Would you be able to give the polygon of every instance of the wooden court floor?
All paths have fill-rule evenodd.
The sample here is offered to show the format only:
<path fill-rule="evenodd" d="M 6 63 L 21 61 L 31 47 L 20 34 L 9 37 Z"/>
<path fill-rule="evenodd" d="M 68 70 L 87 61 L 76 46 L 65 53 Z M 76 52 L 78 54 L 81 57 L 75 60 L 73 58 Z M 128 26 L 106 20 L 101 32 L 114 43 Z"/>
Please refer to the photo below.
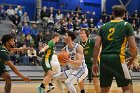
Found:
<path fill-rule="evenodd" d="M 41 81 L 33 81 L 29 83 L 19 82 L 21 81 L 16 82 L 18 81 L 13 81 L 12 84 L 12 88 L 11 93 L 37 93 L 36 87 L 40 84 Z M 95 93 L 94 86 L 93 84 L 85 84 L 85 87 L 86 93 Z M 113 85 L 112 85 L 110 93 L 122 93 L 121 89 L 119 88 L 117 88 L 117 86 L 115 82 L 113 82 Z M 133 83 L 134 93 L 140 93 L 140 81 L 136 81 L 134 82 Z M 0 81 L 0 93 L 4 93 L 4 81 Z M 58 93 L 56 88 L 53 89 L 53 90 L 48 93 Z M 65 90 L 65 93 L 68 93 L 66 88 L 67 87 L 63 86 Z M 79 88 L 80 87 L 76 86 L 77 90 L 79 90 Z M 80 93 L 79 91 L 78 93 Z"/>

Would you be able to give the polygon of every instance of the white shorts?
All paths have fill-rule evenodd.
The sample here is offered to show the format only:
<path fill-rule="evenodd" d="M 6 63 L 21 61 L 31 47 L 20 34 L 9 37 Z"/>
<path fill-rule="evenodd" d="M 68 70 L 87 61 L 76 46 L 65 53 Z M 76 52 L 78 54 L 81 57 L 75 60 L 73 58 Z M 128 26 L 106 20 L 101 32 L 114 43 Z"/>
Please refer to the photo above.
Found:
<path fill-rule="evenodd" d="M 55 74 L 53 78 L 56 80 L 67 81 L 71 80 L 69 81 L 75 84 L 76 84 L 83 80 L 84 79 L 85 79 L 88 74 L 88 69 L 86 68 L 79 68 L 81 69 L 73 70 L 72 69 L 64 71 L 56 75 Z"/>
<path fill-rule="evenodd" d="M 59 62 L 56 54 L 55 53 L 52 57 L 51 63 L 50 61 L 52 68 L 53 73 L 54 71 L 54 74 L 57 74 L 61 72 L 60 62 L 59 64 Z"/>

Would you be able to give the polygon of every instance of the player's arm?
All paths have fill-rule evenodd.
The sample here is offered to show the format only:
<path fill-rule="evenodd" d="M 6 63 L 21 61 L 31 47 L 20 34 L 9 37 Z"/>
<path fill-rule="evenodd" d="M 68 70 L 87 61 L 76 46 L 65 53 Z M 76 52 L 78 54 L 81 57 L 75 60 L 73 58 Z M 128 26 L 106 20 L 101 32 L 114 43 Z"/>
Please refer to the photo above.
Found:
<path fill-rule="evenodd" d="M 64 53 L 66 50 L 65 46 L 62 50 Z"/>
<path fill-rule="evenodd" d="M 138 53 L 138 49 L 135 41 L 135 37 L 134 36 L 130 36 L 128 37 L 128 41 L 129 49 L 131 54 L 131 58 L 128 64 L 129 67 L 131 64 L 133 64 L 134 60 L 136 57 Z"/>
<path fill-rule="evenodd" d="M 97 36 L 94 48 L 93 55 L 93 64 L 96 65 L 97 65 L 97 60 L 100 52 L 101 42 L 101 37 L 99 36 Z"/>
<path fill-rule="evenodd" d="M 3 60 L 5 65 L 7 65 L 11 68 L 13 72 L 19 76 L 25 81 L 30 81 L 30 79 L 29 78 L 22 75 L 13 64 L 10 60 L 10 57 L 6 54 L 8 53 L 2 52 L 0 52 L 1 53 L 1 57 L 2 59 L 0 60 Z"/>
<path fill-rule="evenodd" d="M 93 55 L 93 64 L 92 69 L 93 73 L 95 76 L 98 75 L 99 70 L 98 63 L 97 64 L 98 60 L 97 62 L 100 51 L 101 43 L 102 43 L 101 41 L 101 37 L 99 36 L 97 36 L 94 48 Z"/>
<path fill-rule="evenodd" d="M 76 66 L 80 66 L 82 64 L 83 56 L 84 56 L 83 51 L 83 47 L 80 45 L 78 45 L 77 50 L 76 56 L 76 60 L 71 60 L 70 58 L 69 63 L 75 65 Z"/>
<path fill-rule="evenodd" d="M 44 52 L 45 52 L 45 49 L 46 51 L 49 47 L 49 45 L 47 45 L 39 51 L 39 53 Z"/>
<path fill-rule="evenodd" d="M 23 51 L 29 49 L 25 47 L 20 47 L 22 48 L 10 48 L 10 51 L 16 52 L 19 51 Z"/>
<path fill-rule="evenodd" d="M 129 47 L 129 48 L 131 55 L 131 59 L 130 59 L 128 64 L 126 65 L 131 66 L 129 65 L 133 64 L 135 58 L 136 58 L 138 51 L 137 46 L 135 40 L 134 31 L 132 25 L 128 23 L 126 23 L 126 35 Z"/>
<path fill-rule="evenodd" d="M 138 49 L 135 41 L 135 37 L 134 36 L 130 36 L 129 38 L 128 36 L 128 43 L 131 54 L 132 58 L 136 58 L 138 51 Z"/>
<path fill-rule="evenodd" d="M 15 67 L 11 61 L 6 61 L 5 64 L 9 66 L 15 74 L 22 78 L 23 80 L 29 82 L 31 80 L 27 77 L 26 77 L 20 73 L 18 69 Z"/>

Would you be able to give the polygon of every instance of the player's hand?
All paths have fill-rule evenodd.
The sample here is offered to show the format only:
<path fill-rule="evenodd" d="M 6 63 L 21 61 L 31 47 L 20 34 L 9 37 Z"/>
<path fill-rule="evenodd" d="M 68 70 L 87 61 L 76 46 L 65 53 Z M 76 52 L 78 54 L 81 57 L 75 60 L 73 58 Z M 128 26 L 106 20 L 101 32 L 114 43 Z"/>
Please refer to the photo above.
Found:
<path fill-rule="evenodd" d="M 31 81 L 30 78 L 26 77 L 21 78 L 26 82 L 30 82 Z"/>
<path fill-rule="evenodd" d="M 93 64 L 92 69 L 92 73 L 93 71 L 94 76 L 97 76 L 99 72 L 99 68 L 98 64 Z"/>
<path fill-rule="evenodd" d="M 63 58 L 63 62 L 66 63 L 70 62 L 72 60 L 69 58 Z"/>
<path fill-rule="evenodd" d="M 21 49 L 20 47 L 21 51 L 27 51 L 29 49 L 26 47 L 21 47 Z"/>
<path fill-rule="evenodd" d="M 129 67 L 133 64 L 135 58 L 130 58 L 127 64 L 128 68 Z"/>
<path fill-rule="evenodd" d="M 41 49 L 39 52 L 39 54 L 45 51 L 43 50 L 45 49 Z"/>

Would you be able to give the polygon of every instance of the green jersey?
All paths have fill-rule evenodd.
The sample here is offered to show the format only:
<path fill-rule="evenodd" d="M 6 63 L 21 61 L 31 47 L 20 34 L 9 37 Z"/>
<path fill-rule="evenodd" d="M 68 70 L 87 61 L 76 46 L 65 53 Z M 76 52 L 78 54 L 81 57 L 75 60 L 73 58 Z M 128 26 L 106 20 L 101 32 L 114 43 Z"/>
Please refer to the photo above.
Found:
<path fill-rule="evenodd" d="M 51 39 L 48 43 L 49 48 L 45 51 L 45 61 L 49 61 L 53 58 L 52 57 L 54 50 L 54 46 L 55 44 Z"/>
<path fill-rule="evenodd" d="M 113 20 L 103 25 L 100 30 L 98 34 L 101 38 L 102 44 L 102 50 L 101 55 L 104 54 L 116 54 L 120 55 L 121 62 L 124 62 L 125 56 L 125 52 L 127 40 L 127 37 L 135 35 L 134 34 L 133 30 L 134 31 L 131 25 L 131 24 L 128 23 L 128 22 L 121 20 Z"/>
<path fill-rule="evenodd" d="M 6 70 L 5 63 L 5 62 L 10 61 L 9 53 L 7 49 L 6 49 L 1 46 L 0 47 L 0 73 Z"/>
<path fill-rule="evenodd" d="M 88 39 L 87 42 L 84 42 L 80 41 L 80 45 L 84 46 L 83 47 L 85 60 L 86 64 L 92 64 L 93 55 L 93 51 L 95 42 L 93 39 Z"/>

